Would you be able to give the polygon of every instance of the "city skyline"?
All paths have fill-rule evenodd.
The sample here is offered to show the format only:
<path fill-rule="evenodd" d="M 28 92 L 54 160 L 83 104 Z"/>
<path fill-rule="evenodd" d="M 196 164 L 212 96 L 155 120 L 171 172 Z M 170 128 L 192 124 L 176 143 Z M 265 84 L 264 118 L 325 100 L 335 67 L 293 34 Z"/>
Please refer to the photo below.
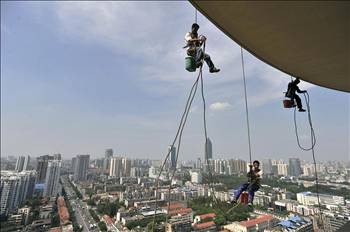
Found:
<path fill-rule="evenodd" d="M 156 3 L 89 3 L 21 3 L 1 2 L 1 54 L 2 58 L 1 83 L 1 156 L 28 154 L 32 156 L 61 153 L 66 160 L 78 154 L 90 154 L 94 157 L 99 157 L 107 147 L 112 147 L 120 154 L 125 154 L 131 158 L 142 158 L 163 159 L 167 151 L 167 146 L 174 136 L 189 89 L 194 77 L 184 69 L 183 38 L 193 21 L 193 8 L 188 2 Z M 214 76 L 204 70 L 208 120 L 208 135 L 213 141 L 213 157 L 229 158 L 234 155 L 247 161 L 248 155 L 241 74 L 239 59 L 239 46 L 229 39 L 203 16 L 199 13 L 200 32 L 208 36 L 207 48 L 216 64 L 222 69 L 221 73 Z M 311 153 L 300 151 L 297 146 L 293 126 L 292 112 L 282 108 L 283 93 L 290 77 L 267 65 L 245 52 L 248 90 L 248 99 L 251 121 L 253 159 L 260 159 L 270 155 L 275 159 L 293 157 L 311 160 Z M 349 160 L 349 94 L 316 86 L 303 82 L 301 88 L 307 88 L 311 97 L 311 107 L 317 139 L 316 152 L 317 161 L 326 161 L 331 153 L 333 160 Z M 201 101 L 198 95 L 191 110 L 184 133 L 179 160 L 184 160 L 190 156 L 204 157 Z M 309 134 L 305 114 L 298 114 L 302 142 L 308 144 Z M 153 38 L 160 33 L 171 35 L 166 38 Z M 131 12 L 138 16 L 131 19 L 127 15 Z M 130 39 L 121 36 L 127 33 Z M 138 22 L 146 22 L 141 27 Z M 83 6 L 86 11 L 79 11 Z"/>

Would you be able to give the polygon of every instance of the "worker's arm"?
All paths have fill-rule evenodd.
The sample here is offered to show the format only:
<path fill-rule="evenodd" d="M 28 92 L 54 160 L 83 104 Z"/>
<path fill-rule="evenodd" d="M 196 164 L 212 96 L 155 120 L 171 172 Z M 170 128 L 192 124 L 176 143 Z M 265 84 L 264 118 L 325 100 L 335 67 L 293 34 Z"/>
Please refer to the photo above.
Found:
<path fill-rule="evenodd" d="M 308 91 L 304 90 L 300 90 L 298 86 L 296 86 L 296 92 L 301 93 L 306 93 Z"/>

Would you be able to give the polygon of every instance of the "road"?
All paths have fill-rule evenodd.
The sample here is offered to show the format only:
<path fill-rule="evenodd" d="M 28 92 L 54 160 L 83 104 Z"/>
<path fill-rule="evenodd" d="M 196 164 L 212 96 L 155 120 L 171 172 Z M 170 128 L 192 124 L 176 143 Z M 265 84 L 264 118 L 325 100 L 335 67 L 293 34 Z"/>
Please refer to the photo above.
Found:
<path fill-rule="evenodd" d="M 61 177 L 62 183 L 63 186 L 67 194 L 67 197 L 70 202 L 70 203 L 75 214 L 76 219 L 78 224 L 82 226 L 83 230 L 83 232 L 98 232 L 99 230 L 96 225 L 98 225 L 97 224 L 92 217 L 88 209 L 87 204 L 78 198 L 77 197 L 73 189 L 68 181 L 68 177 L 64 176 L 65 177 Z M 95 224 L 95 226 L 91 227 Z"/>

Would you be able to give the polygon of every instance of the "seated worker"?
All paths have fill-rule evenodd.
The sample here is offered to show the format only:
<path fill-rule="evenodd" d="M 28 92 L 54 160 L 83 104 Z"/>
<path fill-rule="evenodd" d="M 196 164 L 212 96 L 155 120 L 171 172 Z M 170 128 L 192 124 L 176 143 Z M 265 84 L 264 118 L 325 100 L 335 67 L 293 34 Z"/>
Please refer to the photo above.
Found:
<path fill-rule="evenodd" d="M 305 109 L 302 108 L 302 103 L 300 98 L 296 93 L 296 92 L 301 93 L 305 93 L 308 91 L 304 90 L 300 90 L 298 86 L 297 86 L 300 82 L 299 78 L 296 78 L 296 79 L 288 84 L 288 88 L 286 94 L 284 96 L 290 98 L 294 103 L 294 99 L 297 105 L 299 113 L 300 112 L 305 112 Z"/>
<path fill-rule="evenodd" d="M 260 181 L 262 176 L 262 172 L 259 168 L 260 162 L 256 160 L 255 160 L 252 166 L 250 163 L 249 168 L 249 172 L 247 173 L 248 181 L 248 182 L 242 184 L 236 192 L 233 200 L 232 203 L 237 203 L 238 200 L 240 196 L 243 191 L 248 191 L 248 206 L 252 206 L 253 201 L 255 192 L 260 188 Z"/>
<path fill-rule="evenodd" d="M 187 55 L 190 56 L 194 57 L 198 68 L 201 64 L 201 60 L 204 59 L 207 64 L 209 68 L 209 73 L 213 73 L 221 71 L 215 67 L 209 55 L 203 52 L 202 48 L 201 47 L 206 40 L 206 37 L 202 36 L 198 37 L 198 33 L 199 25 L 195 23 L 192 26 L 192 30 L 185 35 L 185 39 L 187 44 L 184 48 L 188 48 L 187 51 Z"/>

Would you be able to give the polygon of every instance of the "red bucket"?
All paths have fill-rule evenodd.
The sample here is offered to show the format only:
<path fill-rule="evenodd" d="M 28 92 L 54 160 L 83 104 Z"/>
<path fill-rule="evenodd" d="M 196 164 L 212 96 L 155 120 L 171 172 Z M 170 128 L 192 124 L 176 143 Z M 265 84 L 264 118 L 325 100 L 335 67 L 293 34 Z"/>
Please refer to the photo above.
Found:
<path fill-rule="evenodd" d="M 241 203 L 244 204 L 248 204 L 248 193 L 247 192 L 243 192 L 241 195 Z"/>
<path fill-rule="evenodd" d="M 293 108 L 294 106 L 294 102 L 292 100 L 286 99 L 284 100 L 283 101 L 284 108 Z"/>

